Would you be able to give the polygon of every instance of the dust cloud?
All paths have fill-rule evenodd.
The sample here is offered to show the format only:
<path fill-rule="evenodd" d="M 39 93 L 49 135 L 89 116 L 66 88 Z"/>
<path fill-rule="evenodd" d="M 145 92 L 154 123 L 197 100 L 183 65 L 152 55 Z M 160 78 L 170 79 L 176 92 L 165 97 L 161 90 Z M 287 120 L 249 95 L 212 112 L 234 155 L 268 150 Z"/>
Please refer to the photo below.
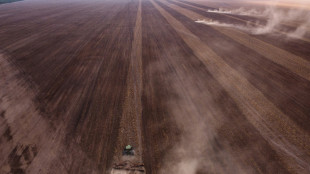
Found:
<path fill-rule="evenodd" d="M 265 4 L 263 8 L 246 7 L 242 7 L 233 9 L 224 8 L 220 8 L 213 10 L 206 11 L 212 13 L 217 13 L 233 15 L 237 15 L 255 17 L 258 19 L 255 21 L 249 22 L 245 25 L 241 25 L 230 23 L 225 23 L 218 21 L 214 20 L 210 21 L 204 20 L 198 20 L 195 22 L 202 23 L 207 25 L 211 25 L 236 28 L 256 35 L 280 32 L 288 37 L 297 38 L 301 38 L 305 37 L 310 30 L 310 13 L 309 9 L 305 8 L 295 8 L 292 6 L 287 8 L 283 8 L 279 5 L 281 1 L 273 1 L 273 3 Z M 265 20 L 266 22 L 262 24 L 261 19 Z M 284 28 L 288 27 L 292 29 Z M 300 4 L 302 6 L 301 1 Z"/>
<path fill-rule="evenodd" d="M 176 76 L 171 77 L 169 81 L 172 89 L 178 94 L 177 98 L 172 99 L 167 104 L 178 128 L 181 132 L 177 141 L 169 152 L 164 156 L 163 165 L 160 171 L 161 174 L 173 173 L 184 174 L 195 174 L 200 172 L 227 173 L 252 173 L 251 171 L 237 161 L 235 156 L 224 148 L 219 143 L 217 131 L 222 125 L 225 116 L 215 105 L 214 101 L 210 96 L 214 95 L 208 90 L 204 89 L 204 84 L 195 77 L 184 72 L 178 71 L 178 77 Z M 209 82 L 211 86 L 213 82 Z"/>
<path fill-rule="evenodd" d="M 236 9 L 232 9 L 222 8 L 221 7 L 217 9 L 207 10 L 207 12 L 214 13 L 232 14 L 247 16 L 265 16 L 265 11 L 262 11 L 258 9 L 253 9 L 255 8 L 248 9 L 244 7 L 241 7 Z"/>

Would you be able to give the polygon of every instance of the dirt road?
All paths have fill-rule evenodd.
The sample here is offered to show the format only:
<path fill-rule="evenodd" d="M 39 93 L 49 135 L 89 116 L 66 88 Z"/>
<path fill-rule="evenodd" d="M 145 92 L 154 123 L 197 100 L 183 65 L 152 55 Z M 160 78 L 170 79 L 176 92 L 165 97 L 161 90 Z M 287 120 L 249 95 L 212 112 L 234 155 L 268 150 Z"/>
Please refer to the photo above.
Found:
<path fill-rule="evenodd" d="M 126 160 L 121 154 L 124 147 L 130 143 L 135 149 L 136 157 L 128 159 L 134 162 L 143 162 L 147 173 L 178 173 L 182 174 L 209 173 L 310 173 L 310 42 L 305 39 L 290 38 L 285 40 L 281 34 L 271 34 L 255 35 L 233 28 L 207 25 L 195 22 L 199 19 L 210 19 L 244 26 L 251 18 L 206 12 L 211 8 L 205 3 L 171 0 L 134 0 L 48 1 L 27 0 L 0 6 L 0 173 L 75 173 L 110 173 L 112 164 Z"/>

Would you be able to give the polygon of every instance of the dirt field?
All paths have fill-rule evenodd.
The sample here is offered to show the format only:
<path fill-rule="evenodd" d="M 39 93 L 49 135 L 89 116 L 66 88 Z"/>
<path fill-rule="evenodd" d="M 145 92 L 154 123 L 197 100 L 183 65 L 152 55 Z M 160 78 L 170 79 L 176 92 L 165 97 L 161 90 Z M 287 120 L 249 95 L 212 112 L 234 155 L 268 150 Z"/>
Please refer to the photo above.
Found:
<path fill-rule="evenodd" d="M 110 173 L 113 164 L 128 160 L 132 162 L 143 162 L 147 174 L 218 174 L 295 173 L 306 174 L 310 172 L 310 28 L 301 38 L 287 37 L 286 32 L 298 29 L 298 23 L 283 23 L 271 33 L 255 34 L 242 29 L 250 25 L 268 25 L 268 18 L 209 12 L 220 7 L 231 7 L 226 3 L 210 3 L 199 1 L 161 0 L 93 0 L 89 1 L 75 0 L 65 1 L 25 0 L 18 2 L 0 5 L 0 174 L 46 173 L 55 174 Z M 127 144 L 131 144 L 135 149 L 135 156 L 131 158 L 123 158 L 122 151 Z M 216 21 L 216 25 L 211 25 L 205 21 Z"/>

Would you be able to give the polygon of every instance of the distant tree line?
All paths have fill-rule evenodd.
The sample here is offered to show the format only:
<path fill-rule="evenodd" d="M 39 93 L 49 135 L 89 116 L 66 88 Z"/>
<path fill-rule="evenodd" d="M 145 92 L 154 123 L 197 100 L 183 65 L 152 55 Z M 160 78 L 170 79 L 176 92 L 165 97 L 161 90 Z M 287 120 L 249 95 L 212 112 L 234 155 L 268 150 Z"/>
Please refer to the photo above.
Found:
<path fill-rule="evenodd" d="M 0 4 L 9 3 L 19 1 L 23 1 L 21 0 L 0 0 Z"/>

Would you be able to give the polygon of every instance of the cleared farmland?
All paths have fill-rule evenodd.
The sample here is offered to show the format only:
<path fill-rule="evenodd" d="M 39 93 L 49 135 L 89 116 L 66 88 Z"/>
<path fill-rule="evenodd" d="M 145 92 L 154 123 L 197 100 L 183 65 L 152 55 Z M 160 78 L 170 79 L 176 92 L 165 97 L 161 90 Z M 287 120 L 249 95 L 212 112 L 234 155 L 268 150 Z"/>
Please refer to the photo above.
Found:
<path fill-rule="evenodd" d="M 282 23 L 270 33 L 253 34 L 243 27 L 260 27 L 268 24 L 268 18 L 215 12 L 220 7 L 234 7 L 228 3 L 196 1 L 160 0 L 136 0 L 48 1 L 26 0 L 19 2 L 0 5 L 0 173 L 10 174 L 25 173 L 110 173 L 113 165 L 128 160 L 134 163 L 144 163 L 146 173 L 178 173 L 182 174 L 223 173 L 310 173 L 310 46 L 309 29 L 300 37 L 288 37 L 287 33 L 298 29 L 299 21 Z M 129 144 L 135 148 L 135 157 L 126 159 L 122 155 L 122 149 Z"/>

